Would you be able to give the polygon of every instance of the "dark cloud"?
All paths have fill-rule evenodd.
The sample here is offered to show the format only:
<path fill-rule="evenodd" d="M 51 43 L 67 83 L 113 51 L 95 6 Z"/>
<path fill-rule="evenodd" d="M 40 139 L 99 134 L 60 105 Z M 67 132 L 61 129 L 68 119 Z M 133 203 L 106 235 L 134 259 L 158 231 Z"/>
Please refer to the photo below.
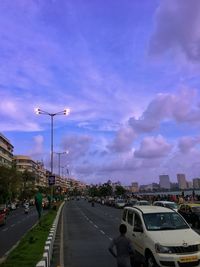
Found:
<path fill-rule="evenodd" d="M 182 52 L 189 61 L 194 62 L 199 62 L 200 58 L 200 33 L 199 29 L 200 15 L 200 0 L 162 0 L 157 10 L 155 20 L 155 31 L 152 36 L 150 42 L 150 48 L 149 50 L 151 54 L 158 55 L 166 52 L 171 50 L 177 52 L 177 51 Z"/>

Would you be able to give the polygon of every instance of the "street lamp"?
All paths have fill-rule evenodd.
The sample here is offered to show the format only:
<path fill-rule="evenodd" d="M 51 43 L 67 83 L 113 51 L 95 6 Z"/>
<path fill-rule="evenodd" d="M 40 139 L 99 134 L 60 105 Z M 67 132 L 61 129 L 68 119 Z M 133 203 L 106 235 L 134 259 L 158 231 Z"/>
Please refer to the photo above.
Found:
<path fill-rule="evenodd" d="M 70 114 L 70 110 L 71 109 L 67 108 L 62 111 L 54 113 L 50 113 L 46 111 L 39 109 L 41 108 L 36 108 L 35 111 L 36 114 L 39 115 L 47 115 L 51 117 L 51 175 L 53 175 L 53 120 L 55 116 L 59 115 L 63 115 L 68 116 Z M 53 194 L 53 187 L 51 187 L 51 198 Z"/>
<path fill-rule="evenodd" d="M 60 176 L 60 166 L 61 168 L 60 163 L 60 159 L 61 155 L 66 154 L 70 153 L 68 152 L 70 151 L 67 151 L 63 152 L 53 152 L 58 155 L 58 164 L 59 178 Z"/>

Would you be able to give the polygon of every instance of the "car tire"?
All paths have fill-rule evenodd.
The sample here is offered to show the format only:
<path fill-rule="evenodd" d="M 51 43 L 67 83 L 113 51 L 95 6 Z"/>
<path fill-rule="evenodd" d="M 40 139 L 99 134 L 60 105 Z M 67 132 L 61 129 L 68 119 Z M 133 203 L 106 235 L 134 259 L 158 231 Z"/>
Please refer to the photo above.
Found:
<path fill-rule="evenodd" d="M 150 253 L 149 253 L 146 258 L 146 267 L 159 267 L 159 266 L 156 262 L 154 256 Z"/>

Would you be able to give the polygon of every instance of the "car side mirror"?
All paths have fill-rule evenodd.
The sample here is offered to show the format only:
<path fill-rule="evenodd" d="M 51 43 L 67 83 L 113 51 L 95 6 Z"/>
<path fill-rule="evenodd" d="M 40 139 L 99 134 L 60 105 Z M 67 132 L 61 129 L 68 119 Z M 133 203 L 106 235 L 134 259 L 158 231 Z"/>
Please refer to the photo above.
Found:
<path fill-rule="evenodd" d="M 134 226 L 134 227 L 133 231 L 136 232 L 141 232 L 142 234 L 143 230 L 142 226 Z"/>

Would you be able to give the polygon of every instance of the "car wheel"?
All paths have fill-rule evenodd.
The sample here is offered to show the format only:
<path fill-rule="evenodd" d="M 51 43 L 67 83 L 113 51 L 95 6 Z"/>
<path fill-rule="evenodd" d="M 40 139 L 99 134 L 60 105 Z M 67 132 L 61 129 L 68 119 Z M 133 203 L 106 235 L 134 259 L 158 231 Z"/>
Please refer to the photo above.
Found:
<path fill-rule="evenodd" d="M 152 254 L 148 254 L 146 258 L 146 266 L 149 267 L 159 267 L 159 264 L 158 266 L 155 260 L 153 255 Z"/>

